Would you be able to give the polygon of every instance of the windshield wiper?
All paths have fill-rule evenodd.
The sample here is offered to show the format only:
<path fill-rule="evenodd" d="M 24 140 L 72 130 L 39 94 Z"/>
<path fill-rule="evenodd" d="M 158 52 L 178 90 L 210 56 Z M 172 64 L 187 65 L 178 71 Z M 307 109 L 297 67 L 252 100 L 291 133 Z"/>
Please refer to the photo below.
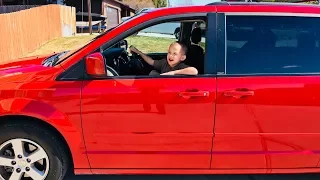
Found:
<path fill-rule="evenodd" d="M 52 61 L 51 62 L 51 66 L 55 66 L 58 61 L 66 54 L 70 51 L 65 51 L 63 52 L 62 52 L 56 55 Z"/>

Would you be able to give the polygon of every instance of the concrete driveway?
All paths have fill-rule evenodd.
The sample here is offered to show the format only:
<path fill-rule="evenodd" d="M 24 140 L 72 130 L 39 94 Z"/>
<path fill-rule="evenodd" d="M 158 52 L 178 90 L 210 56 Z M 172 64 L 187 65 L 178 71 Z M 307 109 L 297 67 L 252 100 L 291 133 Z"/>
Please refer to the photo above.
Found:
<path fill-rule="evenodd" d="M 320 175 L 316 174 L 292 174 L 288 175 L 195 175 L 191 176 L 181 175 L 155 175 L 151 176 L 151 175 L 147 176 L 135 175 L 137 176 L 131 175 L 132 176 L 127 175 L 127 176 L 122 175 L 114 176 L 116 175 L 104 176 L 77 176 L 70 178 L 66 179 L 69 180 L 102 180 L 106 179 L 111 180 L 151 180 L 149 179 L 156 180 L 316 180 L 320 179 Z"/>

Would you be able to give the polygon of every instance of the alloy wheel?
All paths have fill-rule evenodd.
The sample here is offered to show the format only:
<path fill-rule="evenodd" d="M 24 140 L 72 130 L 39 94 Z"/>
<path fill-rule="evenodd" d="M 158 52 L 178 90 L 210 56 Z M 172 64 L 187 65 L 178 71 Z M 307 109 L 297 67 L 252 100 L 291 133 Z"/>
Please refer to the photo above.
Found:
<path fill-rule="evenodd" d="M 43 148 L 35 142 L 25 139 L 12 139 L 7 141 L 0 145 L 0 179 L 7 180 L 41 180 L 45 179 L 48 174 L 49 170 L 49 159 L 47 154 Z"/>

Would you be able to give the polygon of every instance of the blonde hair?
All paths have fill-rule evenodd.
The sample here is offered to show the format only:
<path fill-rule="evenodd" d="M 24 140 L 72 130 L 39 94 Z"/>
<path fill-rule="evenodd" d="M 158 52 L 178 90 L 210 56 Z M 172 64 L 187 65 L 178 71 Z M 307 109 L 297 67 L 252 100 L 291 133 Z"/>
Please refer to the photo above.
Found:
<path fill-rule="evenodd" d="M 188 50 L 187 46 L 183 43 L 178 41 L 176 41 L 172 43 L 171 44 L 170 46 L 176 43 L 180 45 L 184 53 L 184 55 L 186 55 Z"/>

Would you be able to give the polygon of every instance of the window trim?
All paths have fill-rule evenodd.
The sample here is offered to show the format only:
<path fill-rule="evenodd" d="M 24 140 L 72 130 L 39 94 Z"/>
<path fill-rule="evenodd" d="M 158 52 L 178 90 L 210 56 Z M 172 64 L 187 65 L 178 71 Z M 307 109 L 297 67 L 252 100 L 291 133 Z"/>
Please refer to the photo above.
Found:
<path fill-rule="evenodd" d="M 171 15 L 159 17 L 145 22 L 136 26 L 132 27 L 131 29 L 120 34 L 103 45 L 106 49 L 112 46 L 117 42 L 122 39 L 131 35 L 135 32 L 151 26 L 171 21 L 179 20 L 196 19 L 206 19 L 207 23 L 207 30 L 209 30 L 209 26 L 213 26 L 210 28 L 214 29 L 214 35 L 216 32 L 216 25 L 215 18 L 212 19 L 210 24 L 209 18 L 209 14 L 217 14 L 214 12 L 205 12 L 203 13 L 191 13 L 175 15 Z M 208 54 L 208 39 L 205 43 L 206 45 L 206 52 L 204 61 L 205 67 L 205 71 L 210 74 L 203 74 L 194 76 L 190 75 L 182 75 L 152 76 L 148 75 L 140 76 L 107 76 L 93 77 L 88 75 L 84 70 L 82 78 L 78 79 L 87 80 L 102 80 L 115 79 L 113 80 L 120 79 L 148 79 L 153 78 L 151 79 L 164 78 L 168 79 L 175 78 L 209 78 L 216 77 L 215 67 L 209 67 L 213 64 L 208 62 L 212 61 L 216 62 L 212 55 Z M 69 71 L 71 71 L 75 68 L 71 67 L 62 74 L 65 74 L 56 79 L 59 80 L 73 80 L 76 78 L 74 77 L 71 78 L 67 77 Z M 100 47 L 89 54 L 95 52 L 100 51 L 101 45 Z M 80 61 L 85 61 L 86 54 Z M 206 40 L 208 35 L 212 33 L 206 33 Z M 210 18 L 214 17 L 211 15 Z M 213 49 L 210 47 L 211 51 Z M 213 48 L 216 49 L 216 47 Z M 84 63 L 85 68 L 85 62 Z M 205 65 L 210 65 L 208 66 Z"/>
<path fill-rule="evenodd" d="M 212 63 L 207 63 L 211 61 L 216 62 L 216 58 L 209 54 L 208 44 L 208 40 L 206 40 L 205 70 L 211 74 L 205 74 L 194 76 L 187 75 L 157 76 L 151 76 L 147 75 L 143 76 L 108 76 L 92 77 L 87 74 L 85 68 L 85 58 L 90 54 L 96 52 L 100 52 L 101 46 L 81 58 L 76 64 L 83 64 L 83 72 L 79 73 L 79 77 L 74 77 L 69 76 L 70 72 L 75 71 L 73 70 L 78 66 L 74 65 L 67 69 L 59 75 L 55 80 L 59 81 L 90 80 L 97 80 L 120 79 L 146 79 L 151 78 L 155 79 L 160 78 L 209 78 L 216 77 L 216 71 L 215 66 L 212 66 Z M 114 45 L 118 41 L 135 33 L 135 32 L 154 25 L 170 21 L 178 20 L 195 19 L 203 19 L 203 18 L 207 19 L 207 31 L 210 25 L 216 35 L 216 19 L 214 18 L 210 24 L 209 22 L 209 14 L 217 14 L 214 12 L 204 12 L 202 13 L 189 13 L 183 14 L 162 16 L 154 19 L 151 19 L 145 22 L 138 25 L 134 26 L 130 29 L 120 34 L 103 45 L 104 47 L 108 48 Z M 206 38 L 207 39 L 209 33 L 206 33 Z M 214 16 L 211 15 L 210 18 L 214 17 Z M 213 49 L 210 47 L 211 51 Z M 213 48 L 216 49 L 216 47 Z"/>
<path fill-rule="evenodd" d="M 219 50 L 218 48 L 218 52 L 217 63 L 218 63 L 217 70 L 217 77 L 239 77 L 266 76 L 303 76 L 316 75 L 320 75 L 320 71 L 318 72 L 312 73 L 305 72 L 307 73 L 258 73 L 236 74 L 227 74 L 227 68 L 226 70 L 227 64 L 227 28 L 226 30 L 227 18 L 229 16 L 264 16 L 291 17 L 301 17 L 312 18 L 317 17 L 315 18 L 320 18 L 320 14 L 306 13 L 275 13 L 253 12 L 225 12 L 223 13 L 218 13 L 217 12 L 218 16 L 223 16 L 224 20 L 224 23 L 218 21 L 217 28 L 221 30 L 222 31 L 218 31 L 218 41 L 224 43 L 223 48 L 224 46 L 224 50 Z"/>

